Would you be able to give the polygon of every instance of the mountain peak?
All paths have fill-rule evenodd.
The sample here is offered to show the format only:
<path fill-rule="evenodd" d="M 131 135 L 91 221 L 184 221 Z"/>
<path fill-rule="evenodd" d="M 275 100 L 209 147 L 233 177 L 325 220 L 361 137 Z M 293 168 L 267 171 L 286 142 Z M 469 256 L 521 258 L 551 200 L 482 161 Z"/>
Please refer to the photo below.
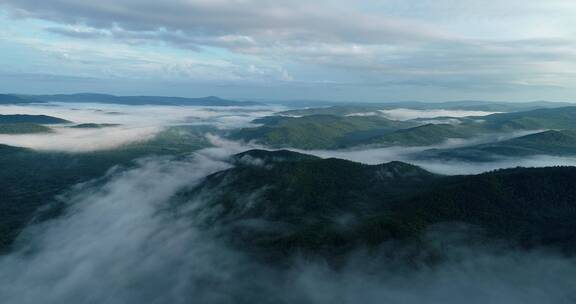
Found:
<path fill-rule="evenodd" d="M 306 160 L 315 160 L 320 158 L 314 156 L 305 154 L 287 150 L 275 150 L 275 151 L 256 149 L 251 150 L 234 155 L 232 159 L 235 164 L 244 165 L 249 165 L 271 163 L 288 162 L 292 162 Z"/>

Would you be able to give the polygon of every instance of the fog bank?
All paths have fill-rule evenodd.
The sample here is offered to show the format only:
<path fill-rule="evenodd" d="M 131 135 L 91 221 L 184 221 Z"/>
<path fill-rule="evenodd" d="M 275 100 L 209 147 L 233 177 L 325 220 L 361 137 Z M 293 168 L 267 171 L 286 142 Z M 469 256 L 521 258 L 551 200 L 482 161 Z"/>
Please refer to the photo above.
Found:
<path fill-rule="evenodd" d="M 272 267 L 228 247 L 211 233 L 220 227 L 211 227 L 210 231 L 195 229 L 194 218 L 180 216 L 170 208 L 171 198 L 180 190 L 198 183 L 207 175 L 230 167 L 223 160 L 243 147 L 222 140 L 222 147 L 203 150 L 185 159 L 158 158 L 142 160 L 138 168 L 112 172 L 105 183 L 86 183 L 62 198 L 70 206 L 65 216 L 28 228 L 18 242 L 16 252 L 0 257 L 0 297 L 7 303 L 31 304 L 42 303 L 53 304 L 104 303 L 116 304 L 165 303 L 368 303 L 415 304 L 478 303 L 513 304 L 568 303 L 573 300 L 573 292 L 576 287 L 576 266 L 575 261 L 553 253 L 516 251 L 495 247 L 463 248 L 444 234 L 430 233 L 429 238 L 444 250 L 449 259 L 435 266 L 405 267 L 383 257 L 387 250 L 404 250 L 393 244 L 383 244 L 379 254 L 368 253 L 359 248 L 339 270 L 330 267 L 320 258 L 299 258 L 288 268 Z"/>
<path fill-rule="evenodd" d="M 84 152 L 111 149 L 127 144 L 149 140 L 166 128 L 176 125 L 209 126 L 225 130 L 252 126 L 251 121 L 259 117 L 270 115 L 284 108 L 275 106 L 231 107 L 160 106 L 134 106 L 109 104 L 63 103 L 50 103 L 46 104 L 22 105 L 0 105 L 0 114 L 24 114 L 53 116 L 71 121 L 74 124 L 59 126 L 51 126 L 54 132 L 50 133 L 12 135 L 0 134 L 0 144 L 22 147 L 45 151 Z M 68 126 L 81 123 L 118 124 L 118 126 L 102 128 L 83 128 L 73 129 Z"/>

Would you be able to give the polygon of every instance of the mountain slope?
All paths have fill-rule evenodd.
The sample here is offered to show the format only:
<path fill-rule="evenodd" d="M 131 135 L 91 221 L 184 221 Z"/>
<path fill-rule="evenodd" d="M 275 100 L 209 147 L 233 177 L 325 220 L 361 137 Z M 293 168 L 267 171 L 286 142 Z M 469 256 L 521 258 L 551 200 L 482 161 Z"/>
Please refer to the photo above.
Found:
<path fill-rule="evenodd" d="M 60 210 L 67 207 L 58 201 L 57 196 L 64 193 L 76 184 L 100 178 L 109 170 L 115 167 L 132 167 L 136 159 L 154 156 L 167 156 L 178 157 L 211 145 L 204 136 L 207 131 L 214 132 L 211 128 L 184 126 L 175 126 L 162 131 L 150 140 L 126 145 L 112 150 L 81 153 L 43 152 L 0 144 L 0 251 L 7 250 L 21 230 L 31 221 L 38 216 L 37 210 L 50 207 L 46 216 L 56 216 Z"/>
<path fill-rule="evenodd" d="M 570 107 L 566 107 L 547 109 L 540 109 L 522 112 L 494 114 L 477 118 L 485 121 L 484 127 L 488 129 L 494 129 L 502 131 L 511 130 L 531 130 L 554 129 L 576 129 L 576 107 L 572 106 Z"/>
<path fill-rule="evenodd" d="M 187 215 L 196 218 L 203 228 L 215 230 L 241 248 L 256 251 L 272 258 L 305 252 L 324 255 L 339 255 L 361 246 L 376 246 L 389 241 L 416 241 L 435 225 L 455 223 L 462 223 L 482 228 L 489 237 L 508 241 L 521 246 L 553 246 L 575 251 L 576 239 L 571 232 L 576 228 L 576 168 L 568 167 L 530 169 L 510 169 L 469 176 L 438 176 L 408 164 L 397 162 L 372 166 L 336 159 L 321 159 L 285 152 L 252 151 L 233 159 L 236 167 L 210 176 L 200 185 L 179 195 L 179 206 L 184 206 Z M 248 156 L 250 161 L 241 162 Z"/>
<path fill-rule="evenodd" d="M 38 124 L 26 123 L 0 123 L 0 134 L 30 134 L 45 133 L 49 133 L 53 130 L 46 126 Z"/>
<path fill-rule="evenodd" d="M 37 103 L 41 103 L 42 101 L 37 100 L 29 98 L 24 98 L 19 96 L 6 94 L 0 94 L 0 104 L 22 104 Z"/>
<path fill-rule="evenodd" d="M 409 121 L 397 121 L 386 119 L 378 115 L 362 116 L 314 115 L 299 117 L 289 117 L 277 116 L 260 119 L 254 122 L 264 124 L 260 127 L 243 129 L 233 134 L 231 139 L 239 139 L 247 141 L 252 141 L 275 148 L 330 149 L 347 148 L 366 145 L 379 146 L 423 146 L 439 144 L 449 139 L 458 138 L 468 138 L 481 135 L 500 134 L 521 131 L 530 131 L 550 129 L 576 129 L 576 107 L 561 107 L 563 108 L 540 109 L 521 112 L 495 114 L 479 117 L 471 117 L 460 119 L 454 124 L 439 123 L 431 124 L 423 124 L 417 120 Z M 334 108 L 315 109 L 313 113 L 325 111 L 332 113 Z"/>
<path fill-rule="evenodd" d="M 449 139 L 462 138 L 469 138 L 478 133 L 474 130 L 456 125 L 444 124 L 428 124 L 412 128 L 395 131 L 373 138 L 363 143 L 366 144 L 385 146 L 423 146 L 439 144 Z"/>
<path fill-rule="evenodd" d="M 16 123 L 22 123 L 45 124 L 59 124 L 70 123 L 70 121 L 55 117 L 44 115 L 28 115 L 24 114 L 6 115 L 0 115 L 0 124 L 11 123 L 11 124 Z"/>
<path fill-rule="evenodd" d="M 571 156 L 576 155 L 576 131 L 566 130 L 550 130 L 498 142 L 483 144 L 467 147 L 451 149 L 433 149 L 422 152 L 417 157 L 424 158 L 468 161 L 489 161 L 496 160 L 503 157 L 522 157 L 538 155 L 567 156 Z"/>
<path fill-rule="evenodd" d="M 342 116 L 360 113 L 371 113 L 378 116 L 378 110 L 386 110 L 404 108 L 402 109 L 425 110 L 455 110 L 476 111 L 499 112 L 507 112 L 526 111 L 545 108 L 557 108 L 571 106 L 571 103 L 539 101 L 531 102 L 516 102 L 518 103 L 506 102 L 474 101 L 450 101 L 436 103 L 414 102 L 380 103 L 374 103 L 370 104 L 360 103 L 326 106 L 328 107 L 315 107 L 304 109 L 299 109 L 284 111 L 279 113 L 280 115 L 297 116 L 322 115 L 337 115 Z"/>
<path fill-rule="evenodd" d="M 348 146 L 353 142 L 403 128 L 414 126 L 414 123 L 389 120 L 381 117 L 341 117 L 329 115 L 313 115 L 299 118 L 287 117 L 270 117 L 253 121 L 257 123 L 264 123 L 261 127 L 243 129 L 232 134 L 231 138 L 255 142 L 277 148 L 288 147 L 307 149 L 327 149 Z"/>

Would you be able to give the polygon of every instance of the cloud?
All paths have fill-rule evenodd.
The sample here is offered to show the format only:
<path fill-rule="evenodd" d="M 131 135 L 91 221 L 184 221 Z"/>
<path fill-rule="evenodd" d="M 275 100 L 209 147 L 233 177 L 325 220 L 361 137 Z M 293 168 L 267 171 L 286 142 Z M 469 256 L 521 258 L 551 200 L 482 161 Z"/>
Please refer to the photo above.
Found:
<path fill-rule="evenodd" d="M 302 1 L 286 2 L 280 3 L 276 1 L 238 1 L 230 0 L 212 1 L 196 0 L 192 1 L 172 0 L 159 4 L 154 1 L 112 1 L 106 0 L 98 4 L 76 3 L 60 0 L 53 0 L 39 4 L 32 1 L 4 1 L 3 2 L 17 8 L 19 16 L 46 19 L 69 24 L 83 24 L 96 28 L 123 31 L 138 34 L 157 33 L 156 38 L 162 38 L 162 34 L 173 37 L 172 40 L 205 45 L 211 44 L 224 46 L 245 45 L 250 46 L 253 40 L 272 44 L 276 38 L 296 43 L 313 40 L 326 42 L 343 41 L 358 43 L 374 43 L 390 41 L 415 41 L 443 38 L 446 34 L 407 20 L 390 16 L 383 18 L 365 13 L 361 14 L 354 11 L 343 14 L 346 7 L 336 6 L 327 11 L 324 3 L 312 4 Z"/>
<path fill-rule="evenodd" d="M 416 157 L 420 152 L 430 149 L 445 149 L 465 147 L 486 143 L 505 140 L 530 134 L 540 132 L 538 131 L 531 131 L 527 132 L 517 132 L 494 135 L 482 136 L 470 139 L 451 139 L 439 145 L 415 147 L 398 147 L 374 148 L 343 150 L 306 150 L 290 149 L 298 152 L 310 154 L 325 158 L 334 157 L 372 165 L 396 161 L 402 161 L 416 165 L 435 173 L 450 175 L 456 175 L 477 174 L 498 169 L 522 167 L 576 166 L 576 157 L 559 157 L 555 156 L 541 155 L 526 157 L 505 157 L 489 162 L 470 162 L 438 160 L 423 160 Z"/>
<path fill-rule="evenodd" d="M 397 108 L 399 109 L 383 110 L 380 111 L 383 115 L 390 119 L 397 120 L 409 120 L 419 118 L 425 118 L 448 117 L 456 117 L 479 116 L 484 116 L 497 113 L 495 112 L 477 111 L 455 110 L 421 110 L 407 109 Z"/>
<path fill-rule="evenodd" d="M 576 57 L 573 33 L 566 30 L 575 26 L 571 16 L 576 7 L 567 1 L 556 0 L 539 3 L 521 3 L 517 0 L 495 1 L 485 4 L 468 1 L 420 1 L 416 3 L 395 0 L 352 3 L 337 0 L 309 1 L 230 0 L 208 1 L 201 0 L 139 1 L 100 1 L 96 4 L 63 0 L 51 0 L 40 3 L 30 0 L 2 0 L 12 15 L 22 19 L 38 19 L 51 22 L 43 29 L 50 33 L 73 39 L 60 42 L 48 48 L 55 55 L 64 53 L 70 56 L 60 60 L 75 74 L 96 75 L 106 78 L 188 80 L 196 81 L 277 83 L 288 88 L 316 85 L 316 90 L 322 90 L 326 84 L 357 95 L 363 89 L 370 88 L 370 100 L 387 97 L 394 88 L 416 88 L 425 93 L 417 96 L 429 96 L 433 87 L 444 93 L 434 92 L 436 99 L 444 98 L 454 91 L 459 92 L 458 98 L 467 98 L 465 92 L 484 95 L 490 93 L 514 95 L 521 91 L 526 99 L 534 95 L 525 90 L 555 92 L 554 99 L 574 86 Z M 106 52 L 87 42 L 98 38 L 111 52 Z M 125 49 L 133 51 L 128 60 L 117 55 L 129 53 Z M 86 47 L 72 49 L 73 41 Z M 192 50 L 188 53 L 178 53 L 172 49 Z M 386 88 L 386 92 L 376 92 L 378 87 Z M 102 65 L 102 60 L 115 63 Z M 349 86 L 362 87 L 355 91 Z"/>
<path fill-rule="evenodd" d="M 117 173 L 107 183 L 100 187 L 89 184 L 69 196 L 67 203 L 71 205 L 66 216 L 30 229 L 25 244 L 30 245 L 36 253 L 29 255 L 22 251 L 11 255 L 0 257 L 0 267 L 5 275 L 1 277 L 0 291 L 5 301 L 15 303 L 139 303 L 186 303 L 191 295 L 200 299 L 211 296 L 210 288 L 202 289 L 203 280 L 218 282 L 225 279 L 225 269 L 231 267 L 226 252 L 205 240 L 185 222 L 162 215 L 159 210 L 167 207 L 166 202 L 181 187 L 192 185 L 208 174 L 226 168 L 225 164 L 205 153 L 188 160 L 176 161 L 158 159 L 143 161 L 138 169 Z"/>
<path fill-rule="evenodd" d="M 120 126 L 95 129 L 78 129 L 67 126 L 52 126 L 54 133 L 40 134 L 10 135 L 0 134 L 0 143 L 10 145 L 48 151 L 86 152 L 90 151 L 111 149 L 126 144 L 144 141 L 151 139 L 165 128 L 176 125 L 204 125 L 224 130 L 252 126 L 251 121 L 259 117 L 270 115 L 283 108 L 276 106 L 233 107 L 154 106 L 134 106 L 106 104 L 62 103 L 49 103 L 23 106 L 15 105 L 0 106 L 0 114 L 20 114 L 47 115 L 62 118 L 77 123 L 99 123 L 120 124 Z"/>
<path fill-rule="evenodd" d="M 450 175 L 473 174 L 477 174 L 498 169 L 521 167 L 541 167 L 564 166 L 576 166 L 576 157 L 560 157 L 544 155 L 537 155 L 539 156 L 523 157 L 502 157 L 501 159 L 489 162 L 482 162 L 476 163 L 472 162 L 452 161 L 433 161 L 407 160 L 410 162 L 421 167 L 433 172 Z"/>
<path fill-rule="evenodd" d="M 460 303 L 533 304 L 546 302 L 561 303 L 570 302 L 573 296 L 576 267 L 575 260 L 551 252 L 519 251 L 484 242 L 482 246 L 463 246 L 448 231 L 431 229 L 426 240 L 442 249 L 447 258 L 436 265 L 408 267 L 385 256 L 393 251 L 396 255 L 406 249 L 395 244 L 383 244 L 379 250 L 369 253 L 360 249 L 343 262 L 341 267 L 333 268 L 321 258 L 298 259 L 283 267 L 273 267 L 224 244 L 209 231 L 194 228 L 198 219 L 180 216 L 172 209 L 171 198 L 181 190 L 199 183 L 206 175 L 230 167 L 223 160 L 234 151 L 225 146 L 202 151 L 187 159 L 149 159 L 141 161 L 138 168 L 113 172 L 102 182 L 88 183 L 80 186 L 62 198 L 69 207 L 64 216 L 28 228 L 19 240 L 15 251 L 0 257 L 0 293 L 5 302 L 26 304 L 45 303 L 49 304 L 94 303 L 126 304 L 139 303 L 282 303 L 404 303 Z M 416 255 L 408 249 L 407 254 L 413 259 Z"/>
<path fill-rule="evenodd" d="M 55 128 L 55 133 L 41 134 L 7 135 L 0 135 L 0 143 L 15 146 L 29 148 L 42 151 L 88 152 L 92 151 L 113 149 L 123 145 L 138 142 L 142 142 L 151 139 L 162 130 L 158 127 L 124 127 L 120 126 L 116 127 L 97 129 L 83 129 Z"/>

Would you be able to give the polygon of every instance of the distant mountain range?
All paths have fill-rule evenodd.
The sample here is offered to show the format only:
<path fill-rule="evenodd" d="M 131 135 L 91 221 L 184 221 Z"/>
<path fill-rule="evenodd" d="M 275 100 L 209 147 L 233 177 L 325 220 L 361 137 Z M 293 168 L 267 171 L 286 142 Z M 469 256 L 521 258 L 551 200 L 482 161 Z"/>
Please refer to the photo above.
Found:
<path fill-rule="evenodd" d="M 427 150 L 418 154 L 417 158 L 467 161 L 492 161 L 501 159 L 504 157 L 522 157 L 540 155 L 563 156 L 576 156 L 576 131 L 572 130 L 549 130 L 546 131 L 501 141 L 476 145 L 467 147 L 448 149 L 435 149 Z"/>
<path fill-rule="evenodd" d="M 377 103 L 355 102 L 299 101 L 240 101 L 224 99 L 214 96 L 196 98 L 155 96 L 118 96 L 109 94 L 87 93 L 78 93 L 76 94 L 30 95 L 20 94 L 0 94 L 0 104 L 18 104 L 52 102 L 99 103 L 104 103 L 134 105 L 185 105 L 208 106 L 253 106 L 267 104 L 281 104 L 291 107 L 310 107 L 305 109 L 288 110 L 279 114 L 284 115 L 294 115 L 298 116 L 311 115 L 345 115 L 357 113 L 401 108 L 423 110 L 432 110 L 436 109 L 501 112 L 523 111 L 544 108 L 570 107 L 571 103 L 542 101 L 522 102 L 479 101 L 473 100 L 438 102 L 425 102 L 413 101 Z"/>
<path fill-rule="evenodd" d="M 172 97 L 152 96 L 118 96 L 106 94 L 82 93 L 77 94 L 38 95 L 0 95 L 0 104 L 32 103 L 55 102 L 86 103 L 104 103 L 113 104 L 136 105 L 178 105 L 201 106 L 251 106 L 262 105 L 261 103 L 246 101 L 238 101 L 228 100 L 213 96 L 198 98 Z"/>
<path fill-rule="evenodd" d="M 51 133 L 52 129 L 48 125 L 62 124 L 71 123 L 71 122 L 60 118 L 44 115 L 26 115 L 22 114 L 6 115 L 0 115 L 0 134 L 13 134 L 11 135 L 21 134 Z"/>
<path fill-rule="evenodd" d="M 441 123 L 424 123 L 420 120 L 402 121 L 391 120 L 381 116 L 348 116 L 321 114 L 313 114 L 300 117 L 276 116 L 259 119 L 253 122 L 263 126 L 242 129 L 231 134 L 231 138 L 254 142 L 276 148 L 325 149 L 333 149 L 366 146 L 388 147 L 393 146 L 423 146 L 440 144 L 449 139 L 460 139 L 471 138 L 482 135 L 508 133 L 518 131 L 531 131 L 555 129 L 568 130 L 576 130 L 576 106 L 557 108 L 546 108 L 527 111 L 494 114 L 480 117 L 457 118 L 455 123 L 451 124 Z"/>
<path fill-rule="evenodd" d="M 26 123 L 0 123 L 0 134 L 10 134 L 14 135 L 19 134 L 28 134 L 49 133 L 53 132 L 51 128 L 43 125 L 38 124 Z"/>
<path fill-rule="evenodd" d="M 70 121 L 55 117 L 44 115 L 31 115 L 23 114 L 1 115 L 0 113 L 0 124 L 13 123 L 23 123 L 46 124 L 59 124 L 70 123 Z"/>
<path fill-rule="evenodd" d="M 296 116 L 317 115 L 337 115 L 341 116 L 360 113 L 369 113 L 381 110 L 387 110 L 403 108 L 403 109 L 424 110 L 456 110 L 475 111 L 498 112 L 505 112 L 524 111 L 545 108 L 553 108 L 573 106 L 573 103 L 561 102 L 536 101 L 532 102 L 503 102 L 481 101 L 472 101 L 425 102 L 402 102 L 380 103 L 345 103 L 337 105 L 331 104 L 319 107 L 318 104 L 305 104 L 310 108 L 290 110 L 278 113 L 280 115 Z"/>
<path fill-rule="evenodd" d="M 397 121 L 375 116 L 360 117 L 354 116 L 312 115 L 298 118 L 277 116 L 254 120 L 253 122 L 264 126 L 253 128 L 246 128 L 233 133 L 230 138 L 238 140 L 253 141 L 275 147 L 289 147 L 307 149 L 333 149 L 347 145 L 351 142 L 357 142 L 384 133 L 417 125 L 416 123 Z"/>
<path fill-rule="evenodd" d="M 1 94 L 0 95 L 0 105 L 5 104 L 25 104 L 43 102 L 29 98 L 20 97 L 15 95 Z"/>

